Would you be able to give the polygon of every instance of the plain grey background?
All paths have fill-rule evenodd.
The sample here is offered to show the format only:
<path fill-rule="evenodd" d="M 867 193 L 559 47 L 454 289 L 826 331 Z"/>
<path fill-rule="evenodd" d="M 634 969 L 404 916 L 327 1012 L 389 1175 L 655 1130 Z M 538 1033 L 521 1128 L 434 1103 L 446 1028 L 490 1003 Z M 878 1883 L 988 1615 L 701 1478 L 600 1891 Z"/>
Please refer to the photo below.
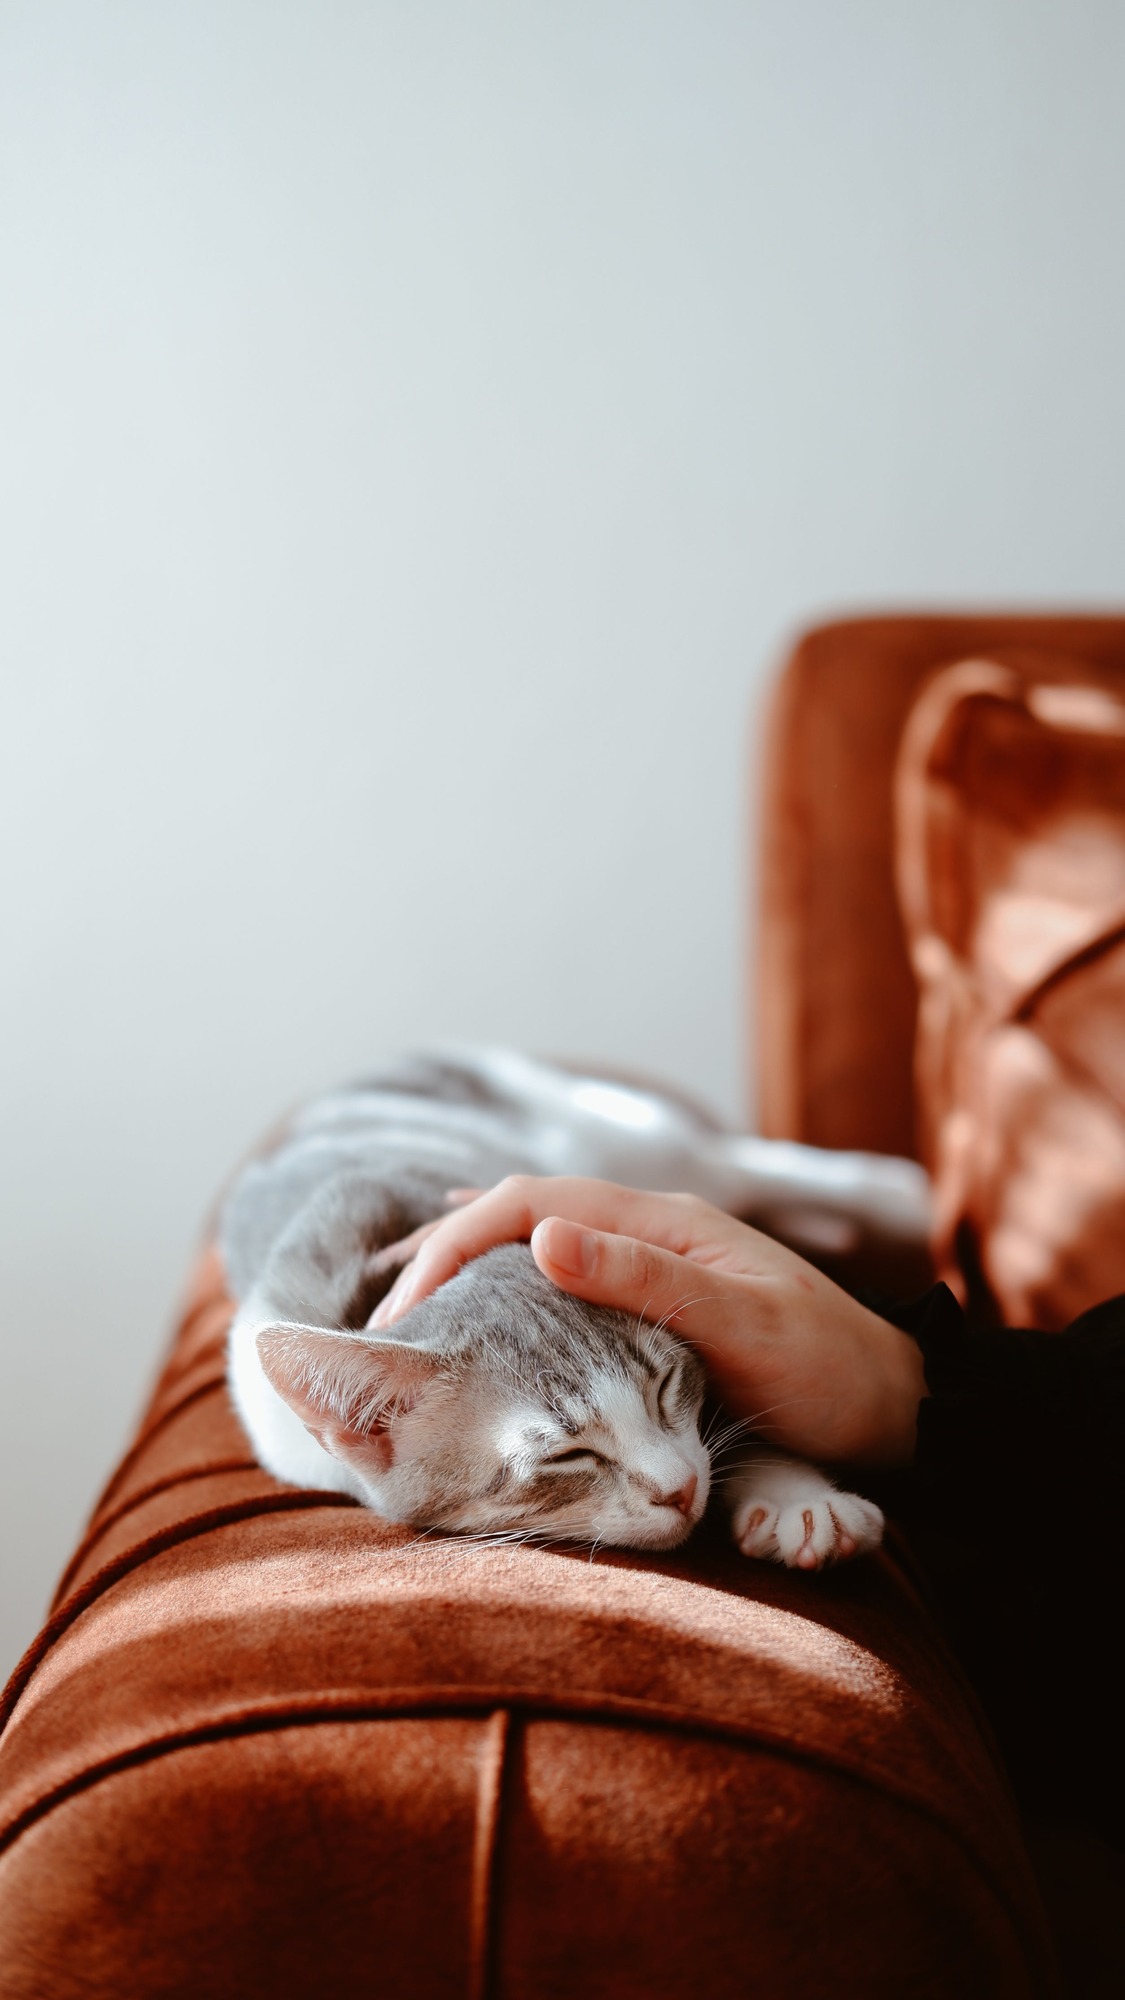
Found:
<path fill-rule="evenodd" d="M 795 626 L 829 611 L 920 604 L 1112 604 L 1122 594 L 1124 11 L 1117 1 L 609 0 L 202 0 L 155 8 L 145 0 L 0 0 L 0 393 L 2 960 L 1 1670 L 30 1636 L 84 1510 L 128 1431 L 216 1183 L 287 1102 L 398 1050 L 452 1035 L 590 1054 L 666 1072 L 739 1115 L 747 755 L 766 675 Z"/>

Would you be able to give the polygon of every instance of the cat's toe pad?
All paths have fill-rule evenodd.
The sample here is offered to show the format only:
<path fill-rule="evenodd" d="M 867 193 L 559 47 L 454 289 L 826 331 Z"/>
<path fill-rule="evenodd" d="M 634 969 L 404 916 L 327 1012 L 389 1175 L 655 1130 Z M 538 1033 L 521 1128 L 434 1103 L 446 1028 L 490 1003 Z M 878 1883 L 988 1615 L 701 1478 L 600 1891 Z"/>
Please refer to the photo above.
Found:
<path fill-rule="evenodd" d="M 733 1522 L 734 1539 L 744 1555 L 763 1559 L 775 1558 L 777 1552 L 776 1535 L 778 1512 L 777 1508 L 760 1501 L 747 1504 L 736 1512 Z"/>
<path fill-rule="evenodd" d="M 855 1495 L 834 1491 L 776 1507 L 759 1498 L 748 1498 L 736 1511 L 733 1522 L 735 1540 L 743 1553 L 753 1558 L 779 1561 L 789 1567 L 815 1571 L 832 1562 L 872 1551 L 881 1542 L 884 1524 L 882 1513 L 874 1504 Z"/>

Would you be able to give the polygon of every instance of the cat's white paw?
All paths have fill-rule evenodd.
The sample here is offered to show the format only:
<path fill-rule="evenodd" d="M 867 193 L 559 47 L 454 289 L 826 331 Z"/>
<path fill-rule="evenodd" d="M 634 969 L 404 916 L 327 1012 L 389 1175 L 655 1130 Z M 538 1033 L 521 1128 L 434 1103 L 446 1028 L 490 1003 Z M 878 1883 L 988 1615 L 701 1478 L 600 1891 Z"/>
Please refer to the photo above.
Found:
<path fill-rule="evenodd" d="M 883 1536 L 884 1518 L 879 1508 L 862 1497 L 830 1488 L 818 1494 L 811 1493 L 775 1501 L 760 1493 L 749 1492 L 735 1507 L 732 1518 L 734 1538 L 741 1551 L 748 1556 L 813 1571 L 835 1561 L 864 1554 L 879 1546 Z"/>

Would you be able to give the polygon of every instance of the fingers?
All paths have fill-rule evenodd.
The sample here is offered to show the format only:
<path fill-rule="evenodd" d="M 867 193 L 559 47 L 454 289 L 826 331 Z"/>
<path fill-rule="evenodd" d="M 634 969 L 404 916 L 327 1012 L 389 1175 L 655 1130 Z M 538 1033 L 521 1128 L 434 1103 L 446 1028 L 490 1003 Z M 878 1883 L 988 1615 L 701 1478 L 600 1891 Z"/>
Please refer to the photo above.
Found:
<path fill-rule="evenodd" d="M 383 1247 L 370 1259 L 370 1267 L 373 1272 L 378 1273 L 409 1263 L 415 1256 L 422 1243 L 440 1226 L 444 1218 L 437 1218 L 420 1226 L 407 1236 Z"/>
<path fill-rule="evenodd" d="M 444 1218 L 437 1217 L 421 1225 L 407 1236 L 383 1247 L 371 1258 L 371 1270 L 378 1273 L 409 1263 L 414 1257 L 422 1243 L 437 1230 Z M 479 1188 L 458 1188 L 447 1191 L 444 1200 L 447 1208 L 457 1208 L 465 1206 L 479 1198 L 483 1191 Z"/>
<path fill-rule="evenodd" d="M 655 1322 L 663 1319 L 697 1348 L 714 1385 L 734 1417 L 753 1425 L 790 1450 L 826 1463 L 908 1464 L 913 1456 L 918 1405 L 926 1393 L 921 1354 L 914 1342 L 782 1246 L 693 1197 L 639 1191 L 589 1179 L 515 1176 L 384 1252 L 388 1266 L 414 1254 L 367 1324 L 377 1330 L 390 1326 L 467 1263 L 501 1242 L 528 1240 L 543 1275 L 574 1296 Z"/>
<path fill-rule="evenodd" d="M 668 1325 L 705 1348 L 722 1335 L 726 1319 L 746 1312 L 745 1286 L 723 1271 L 713 1269 L 657 1245 L 618 1233 L 608 1233 L 577 1224 L 568 1218 L 552 1216 L 539 1223 L 531 1236 L 531 1247 L 540 1270 L 562 1289 L 592 1303 Z"/>
<path fill-rule="evenodd" d="M 459 1270 L 465 1264 L 499 1242 L 528 1239 L 536 1219 L 530 1215 L 524 1190 L 532 1184 L 526 1177 L 510 1177 L 486 1194 L 420 1230 L 401 1247 L 406 1248 L 417 1240 L 418 1257 L 401 1275 L 374 1313 L 368 1325 L 377 1328 L 386 1327 Z"/>
<path fill-rule="evenodd" d="M 366 1321 L 366 1330 L 377 1330 L 391 1324 L 403 1308 L 401 1304 L 404 1293 L 411 1288 L 414 1267 L 412 1262 L 406 1262 L 393 1284 Z"/>
<path fill-rule="evenodd" d="M 377 1328 L 388 1326 L 468 1262 L 502 1241 L 528 1241 L 539 1222 L 553 1214 L 608 1231 L 622 1231 L 662 1242 L 678 1251 L 690 1245 L 695 1211 L 713 1213 L 687 1197 L 647 1193 L 596 1180 L 559 1177 L 511 1176 L 482 1196 L 426 1230 L 412 1268 L 379 1305 L 370 1323 Z"/>

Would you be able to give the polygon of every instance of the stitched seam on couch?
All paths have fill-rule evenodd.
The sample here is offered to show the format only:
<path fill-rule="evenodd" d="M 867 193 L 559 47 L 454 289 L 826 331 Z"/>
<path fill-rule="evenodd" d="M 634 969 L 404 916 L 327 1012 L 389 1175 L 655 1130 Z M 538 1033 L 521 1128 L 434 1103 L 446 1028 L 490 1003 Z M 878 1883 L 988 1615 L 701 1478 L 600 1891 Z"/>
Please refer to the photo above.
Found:
<path fill-rule="evenodd" d="M 511 1750 L 516 1732 L 510 1707 L 496 1708 L 487 1721 L 477 1792 L 477 1808 L 471 1868 L 469 1927 L 469 1976 L 467 2000 L 485 2000 L 496 1987 L 498 1887 L 504 1806 L 512 1763 Z"/>
<path fill-rule="evenodd" d="M 125 1475 L 153 1438 L 182 1412 L 198 1401 L 225 1388 L 226 1382 L 225 1375 L 220 1374 L 195 1385 L 166 1408 L 146 1426 L 118 1463 L 95 1505 L 92 1518 L 96 1518 L 120 1486 Z"/>
<path fill-rule="evenodd" d="M 83 1566 L 90 1552 L 108 1531 L 149 1501 L 176 1488 L 202 1479 L 234 1473 L 250 1472 L 268 1478 L 259 1461 L 251 1456 L 238 1459 L 217 1460 L 212 1463 L 175 1472 L 136 1490 L 103 1517 L 94 1516 L 88 1530 L 63 1572 L 51 1602 L 51 1615 L 64 1602 L 71 1579 Z"/>
<path fill-rule="evenodd" d="M 354 1509 L 360 1504 L 336 1493 L 311 1490 L 281 1491 L 248 1501 L 232 1502 L 189 1517 L 131 1547 L 94 1574 L 55 1612 L 18 1664 L 0 1696 L 0 1740 L 21 1697 L 38 1666 L 79 1615 L 115 1583 L 142 1566 L 150 1558 L 218 1528 L 262 1515 L 326 1506 Z"/>
<path fill-rule="evenodd" d="M 524 1724 L 543 1719 L 575 1720 L 594 1727 L 626 1723 L 666 1734 L 718 1741 L 748 1753 L 760 1749 L 802 1767 L 828 1771 L 903 1806 L 944 1833 L 988 1886 L 1029 1948 L 1032 1943 L 1018 1905 L 986 1857 L 975 1849 L 967 1834 L 927 1798 L 901 1782 L 892 1770 L 802 1746 L 764 1726 L 721 1723 L 638 1698 L 605 1694 L 554 1696 L 535 1690 L 451 1687 L 365 1692 L 360 1697 L 324 1696 L 313 1702 L 270 1701 L 135 1745 L 67 1777 L 19 1811 L 0 1832 L 0 1857 L 20 1836 L 68 1800 L 117 1775 L 183 1750 L 279 1730 L 337 1723 L 487 1715 L 502 1708 L 519 1716 Z M 1019 1853 L 1018 1837 L 1010 1842 L 1013 1854 Z"/>
<path fill-rule="evenodd" d="M 269 1494 L 211 1509 L 174 1524 L 126 1550 L 97 1571 L 57 1611 L 18 1664 L 0 1698 L 0 1740 L 34 1674 L 55 1643 L 65 1635 L 79 1616 L 115 1584 L 141 1569 L 147 1561 L 227 1525 L 289 1511 L 298 1512 L 323 1506 L 356 1510 L 360 1504 L 338 1494 L 311 1489 Z M 667 1713 L 682 1716 L 691 1727 L 714 1728 L 721 1734 L 738 1733 L 737 1725 L 713 1724 L 695 1712 L 669 1709 Z M 838 1768 L 860 1775 L 860 1767 L 843 1757 Z M 831 1763 L 820 1752 L 798 1748 L 793 1752 Z M 768 1732 L 754 1726 L 754 1740 L 775 1740 Z M 894 1772 L 867 1764 L 868 1769 L 878 1768 L 895 1789 Z"/>

